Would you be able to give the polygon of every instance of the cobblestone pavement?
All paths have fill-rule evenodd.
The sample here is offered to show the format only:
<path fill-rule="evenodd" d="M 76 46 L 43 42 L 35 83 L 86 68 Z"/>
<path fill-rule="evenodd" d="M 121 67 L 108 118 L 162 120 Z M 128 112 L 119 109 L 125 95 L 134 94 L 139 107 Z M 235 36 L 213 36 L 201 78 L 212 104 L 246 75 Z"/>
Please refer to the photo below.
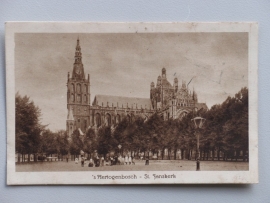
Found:
<path fill-rule="evenodd" d="M 145 161 L 141 160 L 136 160 L 134 165 L 120 165 L 97 167 L 88 167 L 89 161 L 86 161 L 84 167 L 82 167 L 80 161 L 77 165 L 74 161 L 65 162 L 65 161 L 41 162 L 33 163 L 35 162 L 29 163 L 24 163 L 16 164 L 16 172 L 45 171 L 194 171 L 196 168 L 196 161 L 180 160 L 150 160 L 150 165 L 145 165 Z M 221 161 L 201 161 L 200 167 L 202 171 L 245 171 L 249 169 L 249 162 L 233 162 L 227 161 L 229 162 Z"/>

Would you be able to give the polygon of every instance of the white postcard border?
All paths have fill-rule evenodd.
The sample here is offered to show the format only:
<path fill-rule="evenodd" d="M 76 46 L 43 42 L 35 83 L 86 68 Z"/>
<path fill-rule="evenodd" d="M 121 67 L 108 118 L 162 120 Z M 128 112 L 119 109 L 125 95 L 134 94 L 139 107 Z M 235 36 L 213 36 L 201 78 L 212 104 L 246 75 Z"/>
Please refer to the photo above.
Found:
<path fill-rule="evenodd" d="M 244 184 L 249 183 L 258 183 L 258 24 L 246 22 L 244 23 L 232 23 L 228 22 L 220 23 L 199 23 L 195 22 L 191 23 L 112 23 L 87 22 L 8 22 L 6 25 L 6 91 L 7 121 L 7 185 L 22 185 L 61 184 L 177 184 L 202 184 L 209 183 L 213 184 L 230 183 Z M 248 32 L 249 34 L 249 95 L 249 171 L 114 171 L 60 172 L 15 172 L 15 72 L 14 56 L 15 42 L 15 33 L 137 33 L 172 32 Z M 154 179 L 154 174 L 161 175 L 175 175 L 175 178 Z M 108 176 L 106 179 L 99 179 L 98 175 Z M 195 168 L 195 160 L 194 162 L 194 170 Z M 136 179 L 130 179 L 136 177 Z"/>

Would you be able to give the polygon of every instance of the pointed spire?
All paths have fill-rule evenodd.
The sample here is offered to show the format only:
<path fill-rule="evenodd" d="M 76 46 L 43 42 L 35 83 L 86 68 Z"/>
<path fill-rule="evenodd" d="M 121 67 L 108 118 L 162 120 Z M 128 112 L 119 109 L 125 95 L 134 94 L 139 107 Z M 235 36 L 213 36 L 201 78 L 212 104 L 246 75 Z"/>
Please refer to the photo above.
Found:
<path fill-rule="evenodd" d="M 77 42 L 75 56 L 75 64 L 81 64 L 82 62 L 82 61 L 81 58 L 82 60 L 81 54 L 82 56 L 81 51 L 81 50 L 79 38 L 78 36 Z"/>
<path fill-rule="evenodd" d="M 79 36 L 77 39 L 77 43 L 75 53 L 75 61 L 73 65 L 73 68 L 72 79 L 77 79 L 82 80 L 82 79 L 84 80 L 85 79 L 84 70 L 82 62 L 82 55 L 81 50 Z"/>

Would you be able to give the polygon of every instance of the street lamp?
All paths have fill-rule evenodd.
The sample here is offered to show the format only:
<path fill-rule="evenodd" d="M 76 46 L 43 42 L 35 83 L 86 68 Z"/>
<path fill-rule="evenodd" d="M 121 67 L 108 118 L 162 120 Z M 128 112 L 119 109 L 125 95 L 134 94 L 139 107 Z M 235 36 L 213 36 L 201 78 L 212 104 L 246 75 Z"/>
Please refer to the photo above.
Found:
<path fill-rule="evenodd" d="M 145 156 L 146 160 L 145 165 L 149 165 L 149 139 L 147 139 L 147 146 L 148 156 L 147 158 L 145 154 Z"/>
<path fill-rule="evenodd" d="M 196 117 L 190 120 L 193 122 L 194 122 L 195 129 L 198 131 L 198 129 L 201 129 L 202 128 L 204 123 L 206 119 L 205 119 L 201 117 Z M 197 137 L 197 152 L 196 156 L 197 154 L 196 159 L 197 159 L 196 164 L 196 171 L 200 171 L 200 156 L 199 141 L 199 132 L 196 133 Z"/>

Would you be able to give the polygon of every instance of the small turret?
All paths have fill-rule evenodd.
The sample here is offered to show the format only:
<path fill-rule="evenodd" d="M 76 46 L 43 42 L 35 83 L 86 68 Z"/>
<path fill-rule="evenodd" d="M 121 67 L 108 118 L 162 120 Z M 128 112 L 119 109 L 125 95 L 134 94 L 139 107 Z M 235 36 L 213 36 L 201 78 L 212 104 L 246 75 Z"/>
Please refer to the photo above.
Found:
<path fill-rule="evenodd" d="M 174 89 L 176 93 L 178 90 L 178 79 L 176 78 L 174 78 Z"/>
<path fill-rule="evenodd" d="M 152 81 L 150 87 L 151 85 L 151 89 L 154 89 L 155 87 L 154 81 L 153 83 Z"/>
<path fill-rule="evenodd" d="M 184 79 L 182 82 L 182 88 L 184 88 L 185 90 L 186 86 L 186 81 Z"/>
<path fill-rule="evenodd" d="M 161 76 L 158 76 L 157 81 L 157 86 L 161 86 Z"/>
<path fill-rule="evenodd" d="M 166 69 L 164 68 L 162 68 L 162 78 L 166 78 Z"/>

